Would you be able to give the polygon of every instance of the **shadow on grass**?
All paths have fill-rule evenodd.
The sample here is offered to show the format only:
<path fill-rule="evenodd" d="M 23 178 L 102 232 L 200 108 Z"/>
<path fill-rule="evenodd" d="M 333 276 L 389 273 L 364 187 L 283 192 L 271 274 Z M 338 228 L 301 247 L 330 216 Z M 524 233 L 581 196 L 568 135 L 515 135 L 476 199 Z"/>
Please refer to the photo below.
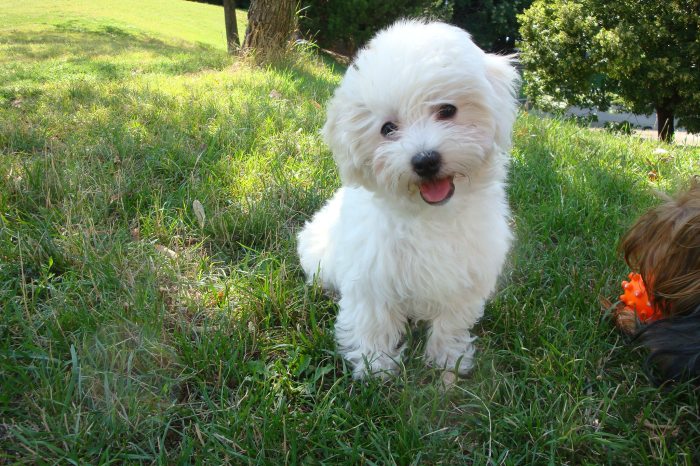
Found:
<path fill-rule="evenodd" d="M 583 129 L 577 133 L 575 129 L 554 130 L 547 137 L 541 129 L 548 123 L 541 121 L 534 125 L 529 121 L 524 135 L 516 139 L 517 149 L 510 172 L 510 198 L 515 218 L 516 241 L 512 255 L 510 282 L 506 284 L 508 290 L 537 290 L 536 296 L 520 296 L 537 309 L 515 309 L 512 318 L 522 314 L 523 322 L 544 326 L 535 333 L 547 335 L 547 321 L 555 320 L 564 323 L 582 318 L 596 321 L 599 317 L 598 295 L 609 292 L 611 282 L 616 285 L 618 275 L 624 267 L 616 248 L 619 239 L 636 215 L 653 202 L 651 190 L 640 186 L 639 178 L 631 175 L 631 160 L 637 157 L 630 148 L 611 147 L 609 140 L 597 139 Z M 551 137 L 554 132 L 560 137 L 557 142 Z M 548 327 L 553 331 L 558 331 L 557 327 Z"/>
<path fill-rule="evenodd" d="M 511 444 L 525 444 L 533 438 L 546 438 L 545 431 L 551 427 L 557 436 L 571 424 L 585 422 L 585 416 L 566 406 L 566 401 L 552 393 L 574 393 L 586 404 L 583 394 L 588 393 L 601 411 L 615 412 L 617 417 L 607 420 L 606 433 L 561 434 L 566 440 L 556 445 L 557 462 L 577 461 L 582 453 L 605 456 L 612 462 L 630 461 L 628 448 L 636 449 L 634 419 L 649 406 L 649 401 L 636 390 L 651 389 L 642 375 L 643 354 L 632 349 L 603 315 L 599 301 L 601 296 L 614 300 L 619 293 L 619 284 L 628 271 L 617 249 L 619 239 L 637 216 L 656 203 L 645 165 L 652 152 L 650 147 L 596 134 L 556 121 L 538 120 L 524 115 L 516 128 L 516 147 L 510 172 L 509 193 L 515 221 L 516 241 L 503 277 L 502 287 L 488 306 L 479 330 L 482 352 L 474 378 L 480 385 L 476 393 L 489 393 L 491 414 L 495 419 L 507 418 L 513 423 L 498 423 L 493 438 L 508 438 Z M 526 400 L 543 400 L 543 417 L 548 412 L 559 420 L 551 425 L 525 427 L 532 417 L 513 400 L 514 393 Z M 659 177 L 669 185 L 685 183 L 683 172 L 670 165 L 660 170 Z M 522 457 L 510 457 L 514 462 L 536 463 L 536 453 L 521 450 Z M 619 450 L 609 450 L 611 438 Z M 617 398 L 618 390 L 632 395 Z"/>

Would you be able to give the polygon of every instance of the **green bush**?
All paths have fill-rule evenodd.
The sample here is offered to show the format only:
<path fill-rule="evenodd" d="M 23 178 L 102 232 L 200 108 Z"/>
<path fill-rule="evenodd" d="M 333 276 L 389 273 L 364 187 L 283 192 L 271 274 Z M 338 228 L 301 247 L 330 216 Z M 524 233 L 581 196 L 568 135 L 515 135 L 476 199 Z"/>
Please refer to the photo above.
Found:
<path fill-rule="evenodd" d="M 376 32 L 400 18 L 423 16 L 444 19 L 449 19 L 452 14 L 452 1 L 438 0 L 386 0 L 379 2 L 368 0 L 301 0 L 300 30 L 306 37 L 314 40 L 319 46 L 350 55 L 367 42 Z"/>
<path fill-rule="evenodd" d="M 521 25 L 520 60 L 524 68 L 525 93 L 536 106 L 547 109 L 575 106 L 604 109 L 614 104 L 638 114 L 657 114 L 659 137 L 667 141 L 672 140 L 675 122 L 692 132 L 700 132 L 700 74 L 697 67 L 700 62 L 699 15 L 684 13 L 698 10 L 698 1 L 693 8 L 687 0 L 650 0 L 630 2 L 610 2 L 606 0 L 536 0 L 519 18 Z"/>

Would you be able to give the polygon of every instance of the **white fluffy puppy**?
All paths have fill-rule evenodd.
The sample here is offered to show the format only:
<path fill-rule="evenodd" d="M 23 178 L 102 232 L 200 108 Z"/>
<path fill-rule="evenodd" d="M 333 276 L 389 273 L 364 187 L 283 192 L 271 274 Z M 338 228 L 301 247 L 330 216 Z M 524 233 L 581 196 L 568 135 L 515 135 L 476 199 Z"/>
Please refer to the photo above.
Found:
<path fill-rule="evenodd" d="M 507 172 L 511 132 L 517 111 L 515 92 L 519 76 L 506 57 L 486 54 L 474 44 L 464 30 L 442 23 L 400 21 L 377 35 L 352 63 L 330 102 L 323 134 L 337 163 L 343 186 L 298 234 L 298 251 L 302 266 L 311 282 L 316 276 L 324 287 L 340 292 L 340 309 L 334 332 L 342 355 L 353 365 L 355 377 L 395 370 L 401 351 L 400 343 L 408 319 L 428 321 L 431 326 L 424 357 L 429 364 L 465 373 L 471 368 L 474 351 L 470 329 L 483 314 L 484 302 L 493 291 L 510 246 L 509 211 L 504 184 Z"/>

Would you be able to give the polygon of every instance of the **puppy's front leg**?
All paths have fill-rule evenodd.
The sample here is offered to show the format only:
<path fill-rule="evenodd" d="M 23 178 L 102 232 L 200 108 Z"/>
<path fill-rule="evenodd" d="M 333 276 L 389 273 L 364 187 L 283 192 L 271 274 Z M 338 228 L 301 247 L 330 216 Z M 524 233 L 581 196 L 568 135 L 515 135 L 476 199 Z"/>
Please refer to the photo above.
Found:
<path fill-rule="evenodd" d="M 340 310 L 335 327 L 335 334 L 339 349 L 344 358 L 353 365 L 353 377 L 359 379 L 368 374 L 385 377 L 397 371 L 397 366 L 402 348 L 398 347 L 406 322 L 405 317 L 390 305 L 361 292 L 357 289 L 342 291 L 342 297 L 339 304 Z"/>
<path fill-rule="evenodd" d="M 475 350 L 473 342 L 477 338 L 470 335 L 469 330 L 483 313 L 483 302 L 469 304 L 466 309 L 458 311 L 445 310 L 432 321 L 430 333 L 425 352 L 426 362 L 433 366 L 449 370 L 456 370 L 461 376 L 466 374 L 472 369 Z"/>

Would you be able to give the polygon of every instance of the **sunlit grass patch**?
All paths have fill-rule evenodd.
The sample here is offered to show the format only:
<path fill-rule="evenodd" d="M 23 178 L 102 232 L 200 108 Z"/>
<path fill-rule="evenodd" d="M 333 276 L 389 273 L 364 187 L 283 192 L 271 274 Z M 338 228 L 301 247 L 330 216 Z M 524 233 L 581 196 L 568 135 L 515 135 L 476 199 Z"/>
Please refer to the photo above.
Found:
<path fill-rule="evenodd" d="M 31 2 L 20 0 L 1 0 L 0 5 L 0 28 L 4 31 L 21 29 L 46 30 L 48 26 L 66 30 L 90 31 L 99 30 L 113 34 L 134 33 L 145 33 L 155 39 L 205 45 L 222 50 L 226 49 L 223 9 L 219 6 L 197 3 L 184 0 L 151 0 L 147 1 L 133 0 L 35 0 Z M 247 20 L 246 11 L 237 10 L 238 27 L 241 34 L 245 31 Z"/>

